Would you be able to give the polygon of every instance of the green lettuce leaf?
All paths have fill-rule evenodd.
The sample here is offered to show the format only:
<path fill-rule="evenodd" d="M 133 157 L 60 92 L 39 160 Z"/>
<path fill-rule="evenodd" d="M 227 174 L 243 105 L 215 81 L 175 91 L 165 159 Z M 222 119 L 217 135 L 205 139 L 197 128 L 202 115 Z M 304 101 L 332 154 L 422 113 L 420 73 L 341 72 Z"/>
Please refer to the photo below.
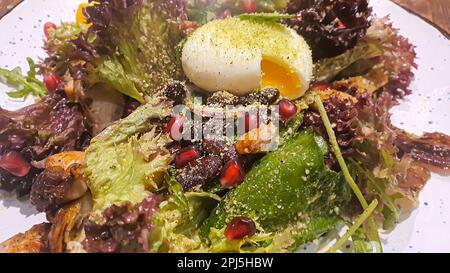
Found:
<path fill-rule="evenodd" d="M 353 49 L 347 51 L 344 53 L 335 57 L 320 60 L 315 64 L 314 69 L 313 75 L 316 82 L 328 82 L 332 80 L 341 73 L 342 73 L 347 69 L 351 68 L 355 69 L 352 65 L 359 67 L 362 65 L 354 65 L 359 62 L 370 61 L 373 57 L 382 56 L 382 51 L 375 45 L 361 40 Z M 368 71 L 360 71 L 362 75 Z"/>
<path fill-rule="evenodd" d="M 187 199 L 185 194 L 183 188 L 179 182 L 175 179 L 176 173 L 175 169 L 173 167 L 169 169 L 169 175 L 165 176 L 165 180 L 168 192 L 170 193 L 174 203 L 176 204 L 179 209 L 182 213 L 182 222 L 189 220 L 190 216 L 191 216 L 188 199 Z"/>
<path fill-rule="evenodd" d="M 121 204 L 125 202 L 138 203 L 151 191 L 156 191 L 160 186 L 169 165 L 172 160 L 172 156 L 164 147 L 171 141 L 167 134 L 159 134 L 155 133 L 156 126 L 151 124 L 152 119 L 161 119 L 169 115 L 171 109 L 168 103 L 159 99 L 154 100 L 142 106 L 126 118 L 117 122 L 106 129 L 92 140 L 91 144 L 86 151 L 86 174 L 89 179 L 88 185 L 93 197 L 95 210 L 101 210 L 112 204 Z"/>
<path fill-rule="evenodd" d="M 210 247 L 206 248 L 208 252 L 217 252 L 221 253 L 225 252 L 248 253 L 283 253 L 295 251 L 299 245 L 309 242 L 319 237 L 333 228 L 339 223 L 338 217 L 319 216 L 311 219 L 307 228 L 303 227 L 301 228 L 296 224 L 289 225 L 280 231 L 274 232 L 268 232 L 258 226 L 258 233 L 253 236 L 245 238 L 241 240 L 228 240 L 224 235 L 225 227 L 221 229 L 212 228 L 209 234 Z"/>
<path fill-rule="evenodd" d="M 222 230 L 232 218 L 238 216 L 245 216 L 253 219 L 262 230 L 275 234 L 283 233 L 289 227 L 294 242 L 288 248 L 293 249 L 327 231 L 339 221 L 339 213 L 343 206 L 347 202 L 349 194 L 346 184 L 341 175 L 328 169 L 325 165 L 323 150 L 316 140 L 317 136 L 309 131 L 304 131 L 283 145 L 277 150 L 268 154 L 247 174 L 244 182 L 239 186 L 227 194 L 222 202 L 205 222 L 201 228 L 201 233 L 204 238 L 209 238 L 212 228 Z"/>
<path fill-rule="evenodd" d="M 179 193 L 184 195 L 189 207 L 189 218 L 186 219 L 184 203 L 180 204 L 176 197 L 173 194 L 168 201 L 162 203 L 158 211 L 152 218 L 153 228 L 150 240 L 151 244 L 150 252 L 175 252 L 179 253 L 192 252 L 208 252 L 208 246 L 204 244 L 199 235 L 199 228 L 204 221 L 210 214 L 212 210 L 216 207 L 220 199 L 217 195 L 205 193 L 190 192 L 188 193 Z"/>
<path fill-rule="evenodd" d="M 349 160 L 351 169 L 352 169 L 358 179 L 362 181 L 367 181 L 367 187 L 366 192 L 373 192 L 377 194 L 382 202 L 380 203 L 381 211 L 384 217 L 383 226 L 384 230 L 392 230 L 395 226 L 395 224 L 398 220 L 401 214 L 400 209 L 396 204 L 396 200 L 399 196 L 392 195 L 388 195 L 388 188 L 391 182 L 386 178 L 375 177 L 372 171 L 364 168 L 361 163 L 358 162 L 351 158 Z"/>
<path fill-rule="evenodd" d="M 95 51 L 91 44 L 96 38 L 96 36 L 92 34 L 87 35 L 89 26 L 85 24 L 79 24 L 75 22 L 63 22 L 55 29 L 48 29 L 49 38 L 45 40 L 44 48 L 49 56 L 40 64 L 41 70 L 61 76 L 65 74 L 72 65 L 72 62 L 77 65 L 86 62 L 86 61 L 95 59 Z M 81 37 L 86 39 L 77 39 Z"/>
<path fill-rule="evenodd" d="M 142 102 L 145 95 L 153 95 L 171 81 L 182 78 L 181 67 L 177 59 L 176 48 L 182 37 L 180 31 L 179 24 L 183 17 L 182 5 L 176 1 L 168 2 L 160 0 L 154 1 L 145 0 L 128 7 L 122 7 L 109 1 L 102 1 L 97 5 L 87 8 L 87 13 L 92 14 L 91 19 L 94 28 L 101 28 L 96 43 L 107 49 L 107 53 L 96 69 L 97 75 L 90 76 L 90 83 L 94 84 L 98 82 L 111 85 L 122 93 Z M 96 16 L 98 10 L 106 10 L 111 18 L 106 23 L 104 16 Z M 179 17 L 174 15 L 180 13 Z"/>
<path fill-rule="evenodd" d="M 52 50 L 56 52 L 63 53 L 69 51 L 73 46 L 68 42 L 77 38 L 78 38 L 79 34 L 83 33 L 87 33 L 89 25 L 83 24 L 79 24 L 75 22 L 63 22 L 55 29 L 48 29 L 49 38 L 45 42 L 45 47 Z"/>
<path fill-rule="evenodd" d="M 180 0 L 171 1 L 157 0 L 128 1 L 124 3 L 113 1 L 99 0 L 93 5 L 86 7 L 84 11 L 89 19 L 89 24 L 63 23 L 57 29 L 49 31 L 49 38 L 44 45 L 49 56 L 40 65 L 43 71 L 56 74 L 60 76 L 69 75 L 76 80 L 80 80 L 85 88 L 97 84 L 103 84 L 143 103 L 145 96 L 153 96 L 170 82 L 182 77 L 181 68 L 176 52 L 176 46 L 182 38 L 180 25 L 185 16 L 184 3 Z"/>
<path fill-rule="evenodd" d="M 90 73 L 89 77 L 89 81 L 91 84 L 98 83 L 105 84 L 110 86 L 124 94 L 142 103 L 144 100 L 142 94 L 136 87 L 130 75 L 127 74 L 124 69 L 120 62 L 116 59 L 111 59 L 107 58 L 95 69 L 94 73 Z"/>
<path fill-rule="evenodd" d="M 16 91 L 7 92 L 7 95 L 12 98 L 25 98 L 31 95 L 37 97 L 44 97 L 48 92 L 46 87 L 41 80 L 36 79 L 36 68 L 35 64 L 31 58 L 26 58 L 29 65 L 29 71 L 27 75 L 23 75 L 20 67 L 17 67 L 11 70 L 0 68 L 0 82 L 12 88 L 16 89 Z"/>
<path fill-rule="evenodd" d="M 376 241 L 370 241 L 367 237 L 366 231 L 365 231 L 364 227 L 360 227 L 351 237 L 351 246 L 352 246 L 350 250 L 355 253 L 380 253 L 381 247 Z"/>
<path fill-rule="evenodd" d="M 230 11 L 232 15 L 238 15 L 243 13 L 242 0 L 187 0 L 187 7 L 188 19 L 196 22 L 202 25 L 217 18 L 223 11 L 228 10 Z M 277 12 L 283 12 L 287 6 L 289 0 L 253 0 L 257 13 L 267 13 L 263 15 L 256 15 L 248 14 L 248 19 L 249 17 L 266 20 L 273 20 L 278 21 L 282 19 L 287 19 L 285 15 L 268 15 L 266 14 Z"/>

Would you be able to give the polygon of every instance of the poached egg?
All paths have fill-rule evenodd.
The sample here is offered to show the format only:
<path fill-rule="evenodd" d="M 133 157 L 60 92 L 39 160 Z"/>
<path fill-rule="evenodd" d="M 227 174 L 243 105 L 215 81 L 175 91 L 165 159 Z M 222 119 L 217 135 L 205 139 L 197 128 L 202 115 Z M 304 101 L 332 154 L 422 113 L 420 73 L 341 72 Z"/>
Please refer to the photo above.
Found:
<path fill-rule="evenodd" d="M 208 92 L 227 91 L 233 94 L 240 96 L 268 87 L 274 87 L 278 89 L 282 97 L 293 99 L 301 97 L 308 88 L 313 72 L 313 63 L 311 51 L 305 40 L 293 30 L 277 22 L 269 22 L 232 17 L 207 23 L 192 33 L 183 46 L 181 61 L 185 74 L 194 84 Z"/>

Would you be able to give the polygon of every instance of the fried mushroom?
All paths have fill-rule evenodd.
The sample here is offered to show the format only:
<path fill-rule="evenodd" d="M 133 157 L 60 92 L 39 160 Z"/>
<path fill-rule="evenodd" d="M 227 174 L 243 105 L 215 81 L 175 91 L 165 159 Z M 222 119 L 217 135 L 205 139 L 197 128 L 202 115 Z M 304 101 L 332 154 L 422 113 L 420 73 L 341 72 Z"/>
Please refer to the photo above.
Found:
<path fill-rule="evenodd" d="M 68 152 L 52 156 L 47 159 L 45 165 L 45 170 L 36 178 L 32 187 L 30 199 L 32 204 L 35 205 L 38 211 L 53 211 L 70 202 L 79 198 L 85 194 L 88 188 L 87 189 L 86 179 L 84 175 L 84 152 Z"/>
<path fill-rule="evenodd" d="M 35 225 L 29 230 L 23 233 L 20 233 L 0 244 L 0 253 L 37 253 L 48 252 L 48 243 L 47 236 L 51 225 L 48 223 L 43 223 L 41 224 Z"/>

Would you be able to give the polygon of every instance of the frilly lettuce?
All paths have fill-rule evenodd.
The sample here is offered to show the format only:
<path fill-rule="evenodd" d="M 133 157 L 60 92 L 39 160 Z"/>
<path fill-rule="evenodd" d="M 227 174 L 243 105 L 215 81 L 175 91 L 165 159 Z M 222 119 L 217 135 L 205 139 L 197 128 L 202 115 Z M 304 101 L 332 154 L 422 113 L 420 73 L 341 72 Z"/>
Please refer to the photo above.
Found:
<path fill-rule="evenodd" d="M 179 0 L 166 1 L 162 0 L 149 1 L 129 1 L 125 3 L 114 1 L 99 1 L 94 5 L 87 7 L 85 11 L 92 30 L 98 34 L 97 44 L 107 52 L 103 60 L 98 66 L 98 77 L 89 77 L 92 84 L 97 80 L 106 84 L 110 84 L 123 93 L 141 102 L 144 95 L 152 95 L 172 80 L 181 78 L 181 68 L 176 59 L 176 52 L 175 47 L 181 39 L 179 25 L 185 16 L 184 3 Z"/>
<path fill-rule="evenodd" d="M 92 86 L 99 83 L 105 84 L 142 103 L 146 95 L 152 96 L 170 81 L 181 77 L 181 67 L 177 60 L 175 47 L 181 39 L 180 25 L 185 15 L 185 6 L 182 0 L 165 1 L 161 0 L 109 1 L 99 0 L 85 8 L 84 13 L 87 18 L 88 24 L 64 23 L 55 30 L 49 30 L 50 36 L 44 47 L 49 55 L 40 65 L 42 71 L 46 73 L 53 73 L 62 76 L 70 75 L 74 80 L 81 80 L 84 86 Z"/>
<path fill-rule="evenodd" d="M 328 59 L 323 59 L 316 63 L 314 71 L 314 77 L 317 82 L 328 82 L 334 79 L 339 79 L 362 75 L 380 70 L 388 77 L 389 81 L 378 88 L 382 91 L 381 92 L 385 91 L 393 95 L 395 99 L 401 98 L 411 93 L 409 86 L 414 77 L 414 70 L 417 66 L 415 63 L 416 56 L 415 47 L 404 37 L 399 34 L 398 30 L 394 28 L 388 17 L 379 19 L 379 18 L 374 19 L 372 26 L 368 29 L 367 34 L 353 49 L 349 50 L 342 54 Z"/>
<path fill-rule="evenodd" d="M 245 238 L 241 240 L 228 240 L 224 235 L 224 228 L 221 229 L 211 228 L 208 238 L 210 244 L 208 248 L 208 252 L 223 252 L 246 253 L 281 253 L 292 252 L 296 250 L 298 246 L 313 240 L 317 238 L 336 226 L 339 221 L 336 217 L 319 217 L 312 218 L 307 226 L 300 223 L 291 224 L 280 230 L 275 232 L 267 232 L 258 225 L 258 232 L 253 236 Z"/>
<path fill-rule="evenodd" d="M 92 140 L 91 144 L 86 152 L 86 173 L 89 180 L 89 187 L 93 197 L 95 210 L 101 210 L 112 204 L 120 204 L 124 202 L 129 202 L 133 204 L 140 202 L 151 191 L 158 190 L 173 156 L 164 148 L 171 141 L 167 134 L 157 134 L 151 120 L 156 119 L 161 119 L 169 115 L 171 108 L 168 103 L 157 98 L 152 101 L 140 107 L 128 117 L 113 124 Z"/>
<path fill-rule="evenodd" d="M 220 200 L 218 196 L 213 194 L 192 192 L 186 193 L 180 191 L 173 195 L 166 201 L 161 204 L 159 210 L 152 219 L 153 227 L 152 233 L 150 239 L 150 252 L 208 252 L 209 248 L 201 238 L 199 234 L 198 229 L 211 212 L 217 205 Z M 180 203 L 177 199 L 177 195 L 182 197 L 186 202 Z"/>
<path fill-rule="evenodd" d="M 70 68 L 72 61 L 79 62 L 80 60 L 87 61 L 89 56 L 89 61 L 93 61 L 97 56 L 95 52 L 89 49 L 87 45 L 95 39 L 95 35 L 88 35 L 88 26 L 84 24 L 80 24 L 73 22 L 64 22 L 55 29 L 49 29 L 48 32 L 49 37 L 44 44 L 44 48 L 49 56 L 40 65 L 44 73 L 50 71 L 59 75 L 64 75 L 66 71 Z M 86 38 L 85 44 L 83 46 L 80 44 L 81 40 L 76 40 L 80 37 Z"/>

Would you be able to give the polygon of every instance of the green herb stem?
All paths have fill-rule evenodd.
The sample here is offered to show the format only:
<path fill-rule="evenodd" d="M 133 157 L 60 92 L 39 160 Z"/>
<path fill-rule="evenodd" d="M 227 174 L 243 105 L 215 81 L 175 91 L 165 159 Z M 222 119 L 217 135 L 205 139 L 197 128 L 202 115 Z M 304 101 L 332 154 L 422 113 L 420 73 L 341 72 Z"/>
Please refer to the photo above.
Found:
<path fill-rule="evenodd" d="M 352 177 L 350 173 L 346 163 L 343 157 L 334 132 L 326 111 L 324 106 L 319 95 L 315 95 L 315 102 L 320 114 L 328 135 L 332 147 L 337 160 L 339 164 L 345 179 L 356 196 L 364 210 L 370 206 L 369 205 L 358 186 Z M 382 245 L 377 230 L 377 226 L 374 219 L 371 216 L 369 220 L 370 229 L 372 230 L 374 239 Z"/>
<path fill-rule="evenodd" d="M 333 246 L 329 248 L 327 252 L 330 253 L 334 253 L 336 252 L 343 247 L 343 246 L 348 240 L 358 229 L 371 215 L 377 206 L 378 202 L 375 198 L 372 202 L 356 220 L 355 222 L 350 228 Z"/>

